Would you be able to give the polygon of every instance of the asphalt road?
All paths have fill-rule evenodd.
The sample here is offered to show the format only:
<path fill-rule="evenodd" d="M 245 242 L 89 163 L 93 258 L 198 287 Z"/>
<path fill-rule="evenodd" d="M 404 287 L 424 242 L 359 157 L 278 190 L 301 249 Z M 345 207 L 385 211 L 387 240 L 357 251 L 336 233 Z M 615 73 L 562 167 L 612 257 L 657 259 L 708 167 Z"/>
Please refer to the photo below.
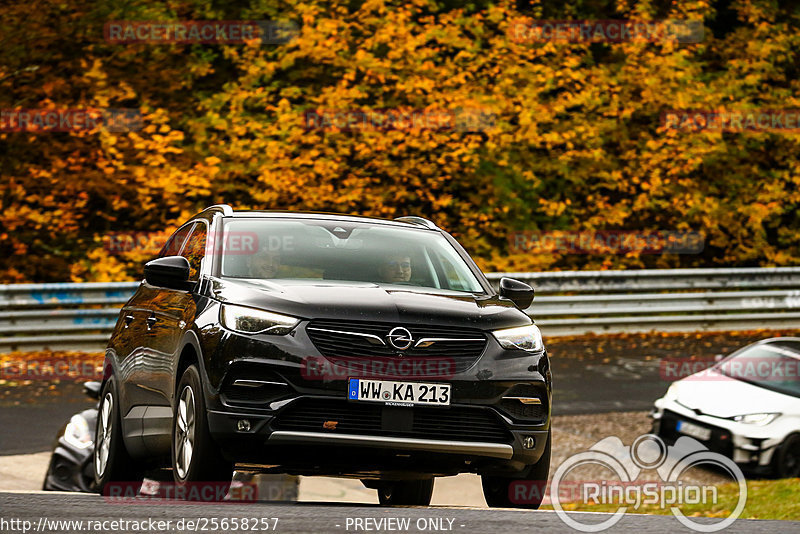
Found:
<path fill-rule="evenodd" d="M 553 410 L 554 415 L 572 415 L 576 414 L 647 410 L 651 408 L 655 399 L 662 395 L 669 385 L 659 377 L 657 360 L 645 362 L 631 358 L 617 357 L 604 362 L 604 358 L 597 357 L 581 362 L 565 359 L 553 358 L 552 363 L 555 380 Z M 60 384 L 59 389 L 60 395 L 56 397 L 41 396 L 31 399 L 23 399 L 19 405 L 0 405 L 0 428 L 15 430 L 0 432 L 0 456 L 41 452 L 51 450 L 55 435 L 71 416 L 93 405 L 92 401 L 85 396 L 77 384 Z"/>
<path fill-rule="evenodd" d="M 7 455 L 27 454 L 52 450 L 53 444 L 58 431 L 68 422 L 71 416 L 96 404 L 96 402 L 85 396 L 75 384 L 61 385 L 62 395 L 55 397 L 22 398 L 20 405 L 8 404 L 0 405 L 0 447 L 0 456 Z"/>
<path fill-rule="evenodd" d="M 256 518 L 260 529 L 263 525 L 278 533 L 317 534 L 360 532 L 449 532 L 475 534 L 491 534 L 525 532 L 575 532 L 552 511 L 488 510 L 447 507 L 410 508 L 392 508 L 370 505 L 303 503 L 281 504 L 266 503 L 248 504 L 196 504 L 168 501 L 157 504 L 111 504 L 98 495 L 85 494 L 22 493 L 0 493 L 0 515 L 8 523 L 0 525 L 0 533 L 23 532 L 7 521 L 29 521 L 29 532 L 118 532 L 122 533 L 157 532 L 159 521 L 172 521 L 162 532 L 188 532 L 187 521 L 195 521 L 195 531 L 232 533 L 233 529 L 214 528 L 214 518 L 219 522 L 224 518 Z M 627 514 L 609 532 L 643 532 L 654 533 L 695 532 L 683 526 L 672 516 L 654 516 Z M 795 533 L 800 531 L 800 522 L 737 520 L 725 533 Z M 125 525 L 97 530 L 91 528 L 95 521 L 127 520 L 140 522 L 154 520 L 155 531 L 146 524 L 138 529 Z M 585 523 L 605 521 L 611 514 L 570 512 L 572 519 Z M 380 519 L 408 520 L 408 528 L 397 528 L 397 523 L 383 523 L 384 528 L 373 528 Z M 84 521 L 82 525 L 54 525 L 53 520 L 70 521 Z M 696 519 L 707 524 L 719 521 L 715 519 Z M 182 528 L 175 524 L 183 518 Z"/>
<path fill-rule="evenodd" d="M 645 361 L 635 355 L 631 357 L 618 356 L 609 358 L 596 355 L 579 361 L 554 357 L 551 361 L 554 382 L 553 415 L 570 415 L 627 411 L 642 411 L 651 409 L 655 400 L 665 393 L 670 384 L 661 377 L 659 370 L 660 361 L 656 359 Z"/>

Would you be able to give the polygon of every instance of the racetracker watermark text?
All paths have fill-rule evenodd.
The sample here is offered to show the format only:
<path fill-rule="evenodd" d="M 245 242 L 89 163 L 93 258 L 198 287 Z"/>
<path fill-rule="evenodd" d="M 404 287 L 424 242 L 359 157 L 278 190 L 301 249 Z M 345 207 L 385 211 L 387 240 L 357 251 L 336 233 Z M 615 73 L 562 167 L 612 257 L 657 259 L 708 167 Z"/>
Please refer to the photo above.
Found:
<path fill-rule="evenodd" d="M 190 532 L 260 532 L 277 530 L 279 518 L 262 517 L 210 517 L 163 519 L 159 518 L 90 520 L 65 520 L 40 517 L 38 521 L 16 518 L 0 518 L 0 532 L 6 533 L 19 532 L 23 534 L 30 532 L 46 533 L 75 532 L 83 532 L 116 534 L 122 532 L 152 533 L 157 532 L 181 533 Z"/>
<path fill-rule="evenodd" d="M 116 108 L 85 108 L 83 109 L 6 109 L 0 110 L 0 131 L 15 132 L 64 132 L 93 131 L 124 132 L 141 130 L 143 126 L 142 114 L 139 109 Z"/>
<path fill-rule="evenodd" d="M 646 21 L 624 20 L 544 20 L 520 19 L 512 22 L 508 29 L 508 36 L 512 41 L 520 43 L 542 43 L 546 42 L 563 43 L 596 43 L 655 42 L 698 43 L 704 39 L 704 28 L 702 20 L 660 20 Z"/>
<path fill-rule="evenodd" d="M 672 130 L 684 132 L 757 132 L 796 132 L 800 130 L 800 109 L 769 110 L 764 109 L 737 111 L 715 110 L 669 110 L 661 113 L 661 127 L 667 130 Z"/>
<path fill-rule="evenodd" d="M 515 232 L 508 235 L 511 253 L 561 254 L 626 254 L 630 253 L 647 254 L 698 254 L 704 250 L 704 235 L 698 232 L 686 231 L 633 231 L 611 230 L 609 231 L 548 231 L 544 232 L 526 231 Z"/>
<path fill-rule="evenodd" d="M 111 21 L 104 25 L 105 40 L 111 43 L 182 44 L 237 44 L 257 41 L 263 44 L 286 44 L 300 33 L 298 26 L 290 21 Z"/>
<path fill-rule="evenodd" d="M 101 380 L 103 376 L 102 366 L 100 362 L 85 361 L 55 358 L 36 359 L 16 359 L 0 362 L 0 379 L 17 381 L 38 380 L 61 380 L 68 381 L 91 380 Z"/>
<path fill-rule="evenodd" d="M 303 358 L 301 365 L 301 375 L 307 380 L 345 380 L 353 376 L 368 378 L 388 379 L 395 378 L 425 378 L 450 379 L 456 373 L 456 363 L 453 358 L 417 357 L 378 358 L 353 356 L 349 357 L 320 357 L 310 356 Z"/>
<path fill-rule="evenodd" d="M 800 382 L 800 360 L 791 358 L 779 359 L 769 359 L 761 357 L 746 357 L 742 356 L 722 363 L 712 359 L 672 358 L 666 358 L 660 361 L 659 366 L 660 377 L 666 381 L 675 381 L 691 376 L 692 380 L 707 381 L 727 381 L 733 378 L 747 381 L 768 382 Z"/>

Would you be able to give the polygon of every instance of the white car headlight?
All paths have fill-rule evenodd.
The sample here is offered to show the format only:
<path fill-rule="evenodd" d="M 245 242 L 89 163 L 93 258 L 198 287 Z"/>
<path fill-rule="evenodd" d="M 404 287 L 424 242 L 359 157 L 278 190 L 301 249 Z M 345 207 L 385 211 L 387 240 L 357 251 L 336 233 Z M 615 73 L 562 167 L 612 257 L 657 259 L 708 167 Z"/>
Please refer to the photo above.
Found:
<path fill-rule="evenodd" d="M 524 326 L 500 330 L 492 332 L 494 336 L 503 348 L 508 349 L 519 349 L 531 352 L 543 351 L 544 347 L 541 333 L 537 326 L 533 325 Z"/>
<path fill-rule="evenodd" d="M 732 417 L 735 421 L 747 424 L 751 424 L 761 426 L 766 426 L 782 414 L 779 413 L 757 413 L 753 414 L 745 414 Z"/>
<path fill-rule="evenodd" d="M 293 317 L 256 309 L 226 304 L 221 306 L 220 317 L 221 323 L 227 328 L 234 331 L 247 334 L 255 334 L 260 333 L 280 335 L 289 334 L 301 320 Z"/>
<path fill-rule="evenodd" d="M 93 445 L 93 438 L 86 419 L 80 415 L 74 415 L 65 428 L 64 437 L 65 441 L 71 445 L 79 449 L 85 449 Z"/>

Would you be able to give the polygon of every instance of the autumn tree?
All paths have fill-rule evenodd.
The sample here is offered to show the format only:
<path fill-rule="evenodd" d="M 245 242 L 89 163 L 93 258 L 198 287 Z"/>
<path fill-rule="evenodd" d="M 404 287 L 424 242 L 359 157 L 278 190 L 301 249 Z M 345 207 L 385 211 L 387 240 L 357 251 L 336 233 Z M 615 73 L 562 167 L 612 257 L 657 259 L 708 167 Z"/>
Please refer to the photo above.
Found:
<path fill-rule="evenodd" d="M 142 112 L 142 128 L 134 131 L 0 132 L 0 282 L 127 279 L 138 277 L 152 250 L 110 255 L 102 246 L 109 233 L 171 229 L 206 205 L 225 201 L 241 208 L 332 211 L 388 217 L 411 213 L 429 217 L 457 236 L 485 269 L 522 271 L 560 269 L 794 265 L 800 252 L 797 133 L 686 131 L 664 128 L 660 116 L 669 109 L 741 110 L 798 108 L 798 12 L 791 4 L 748 1 L 625 1 L 570 4 L 555 2 L 311 1 L 210 3 L 205 1 L 95 2 L 38 0 L 0 8 L 3 45 L 0 66 L 0 108 L 131 108 Z M 522 231 L 694 231 L 707 236 L 702 254 L 539 254 L 510 248 L 509 235 Z M 185 44 L 113 43 L 104 39 L 103 25 L 111 20 L 164 21 L 197 20 L 291 21 L 299 30 L 287 43 Z M 516 23 L 544 19 L 690 20 L 703 22 L 704 36 L 699 42 L 682 43 L 671 40 L 576 43 L 514 39 Z M 388 110 L 460 114 L 477 111 L 489 119 L 479 128 L 309 128 L 308 112 Z"/>

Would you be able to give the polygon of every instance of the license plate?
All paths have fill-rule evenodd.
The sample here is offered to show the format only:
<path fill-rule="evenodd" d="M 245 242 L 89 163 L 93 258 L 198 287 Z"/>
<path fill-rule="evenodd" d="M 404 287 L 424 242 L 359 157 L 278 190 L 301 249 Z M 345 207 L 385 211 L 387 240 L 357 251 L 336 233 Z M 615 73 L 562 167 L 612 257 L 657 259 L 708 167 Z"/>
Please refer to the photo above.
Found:
<path fill-rule="evenodd" d="M 386 403 L 386 405 L 401 406 L 426 405 L 445 406 L 450 404 L 451 385 L 445 384 L 372 380 L 350 378 L 349 384 L 348 398 L 352 400 Z"/>
<path fill-rule="evenodd" d="M 683 434 L 693 437 L 702 441 L 708 441 L 711 437 L 711 430 L 694 424 L 683 421 L 678 421 L 676 430 Z"/>

